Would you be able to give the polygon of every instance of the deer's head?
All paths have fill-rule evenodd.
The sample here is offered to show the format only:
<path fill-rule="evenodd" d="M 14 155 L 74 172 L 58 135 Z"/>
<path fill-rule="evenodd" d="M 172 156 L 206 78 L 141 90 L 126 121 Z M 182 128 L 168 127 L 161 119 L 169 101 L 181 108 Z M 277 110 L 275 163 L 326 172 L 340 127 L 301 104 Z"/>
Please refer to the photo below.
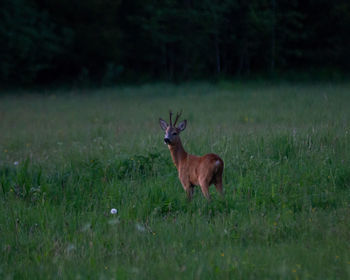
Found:
<path fill-rule="evenodd" d="M 160 126 L 163 131 L 165 131 L 164 142 L 165 144 L 170 145 L 175 145 L 177 144 L 179 140 L 179 136 L 180 132 L 184 130 L 186 127 L 187 120 L 180 122 L 177 127 L 176 124 L 181 114 L 182 113 L 178 113 L 177 112 L 175 120 L 173 125 L 172 120 L 172 113 L 170 110 L 169 114 L 170 120 L 170 124 L 167 123 L 167 122 L 160 118 L 159 120 Z"/>

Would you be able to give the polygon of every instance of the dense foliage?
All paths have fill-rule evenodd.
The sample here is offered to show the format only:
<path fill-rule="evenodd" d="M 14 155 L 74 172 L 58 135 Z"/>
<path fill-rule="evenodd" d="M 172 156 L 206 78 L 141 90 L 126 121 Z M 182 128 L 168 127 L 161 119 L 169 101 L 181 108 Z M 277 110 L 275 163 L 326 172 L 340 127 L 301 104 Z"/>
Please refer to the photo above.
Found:
<path fill-rule="evenodd" d="M 58 1 L 54 0 L 2 0 L 0 6 L 0 81 L 7 83 L 45 82 L 75 80 L 94 80 L 109 83 L 121 79 L 150 78 L 175 80 L 193 78 L 205 78 L 220 75 L 246 75 L 252 73 L 278 73 L 291 70 L 350 71 L 350 38 L 347 33 L 350 28 L 350 4 L 348 0 L 325 1 L 305 0 L 255 0 L 249 1 L 233 0 L 215 1 L 203 0 L 199 1 L 193 0 L 176 1 L 138 0 L 131 1 L 115 0 Z"/>

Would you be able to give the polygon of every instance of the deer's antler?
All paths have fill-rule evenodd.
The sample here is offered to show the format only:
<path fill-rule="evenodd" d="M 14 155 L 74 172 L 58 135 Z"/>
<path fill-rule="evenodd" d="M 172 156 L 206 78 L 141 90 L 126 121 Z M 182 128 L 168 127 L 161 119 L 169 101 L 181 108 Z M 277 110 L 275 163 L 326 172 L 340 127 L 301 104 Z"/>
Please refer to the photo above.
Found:
<path fill-rule="evenodd" d="M 170 122 L 170 128 L 172 125 L 172 114 L 173 114 L 171 110 L 169 110 Z"/>
<path fill-rule="evenodd" d="M 179 114 L 178 112 L 176 115 L 176 116 L 175 120 L 174 125 L 175 126 L 178 120 L 182 113 L 182 109 Z"/>

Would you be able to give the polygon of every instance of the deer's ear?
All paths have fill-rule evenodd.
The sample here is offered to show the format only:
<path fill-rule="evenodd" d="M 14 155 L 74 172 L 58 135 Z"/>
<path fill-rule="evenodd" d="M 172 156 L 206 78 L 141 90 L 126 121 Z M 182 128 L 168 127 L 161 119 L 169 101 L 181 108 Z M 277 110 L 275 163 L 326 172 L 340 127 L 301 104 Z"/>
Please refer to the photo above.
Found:
<path fill-rule="evenodd" d="M 159 121 L 161 129 L 165 131 L 166 130 L 168 126 L 167 122 L 163 120 L 160 118 Z"/>
<path fill-rule="evenodd" d="M 187 120 L 183 120 L 185 121 L 180 122 L 178 126 L 179 130 L 181 131 L 185 130 L 187 122 Z"/>

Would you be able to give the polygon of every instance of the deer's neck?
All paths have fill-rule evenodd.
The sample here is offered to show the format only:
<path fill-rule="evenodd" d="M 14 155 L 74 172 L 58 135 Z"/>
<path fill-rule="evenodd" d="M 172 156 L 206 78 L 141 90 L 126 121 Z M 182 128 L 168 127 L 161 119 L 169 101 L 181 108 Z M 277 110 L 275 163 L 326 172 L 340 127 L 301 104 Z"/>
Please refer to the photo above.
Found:
<path fill-rule="evenodd" d="M 177 169 L 179 170 L 179 168 L 182 163 L 187 157 L 187 153 L 184 149 L 182 145 L 181 140 L 180 140 L 174 145 L 168 145 L 173 161 Z"/>

